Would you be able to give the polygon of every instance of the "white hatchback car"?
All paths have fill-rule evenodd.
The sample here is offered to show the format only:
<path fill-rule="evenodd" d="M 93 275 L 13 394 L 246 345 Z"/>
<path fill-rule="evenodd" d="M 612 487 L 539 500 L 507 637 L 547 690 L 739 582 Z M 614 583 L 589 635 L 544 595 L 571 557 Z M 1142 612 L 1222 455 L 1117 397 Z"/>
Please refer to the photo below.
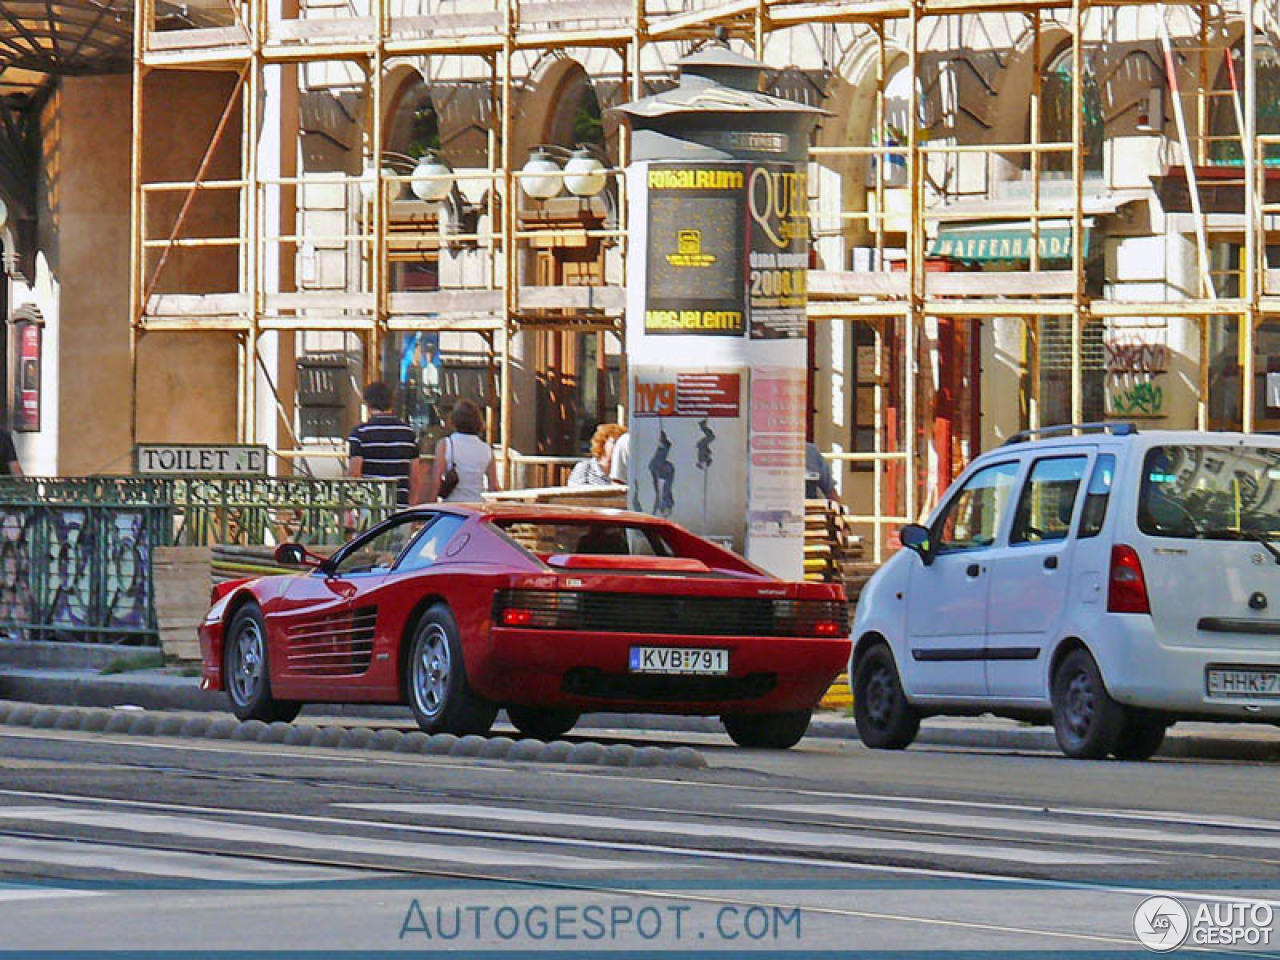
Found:
<path fill-rule="evenodd" d="M 954 484 L 927 524 L 903 527 L 901 549 L 870 580 L 856 608 L 850 674 L 858 734 L 872 748 L 901 749 L 913 740 L 924 715 L 985 713 L 1052 722 L 1063 753 L 1079 758 L 1147 759 L 1161 746 L 1167 726 L 1177 719 L 1280 721 L 1280 436 L 1192 432 L 1140 432 L 1129 424 L 1097 424 L 1036 431 L 1039 441 L 1022 434 L 976 459 Z"/>

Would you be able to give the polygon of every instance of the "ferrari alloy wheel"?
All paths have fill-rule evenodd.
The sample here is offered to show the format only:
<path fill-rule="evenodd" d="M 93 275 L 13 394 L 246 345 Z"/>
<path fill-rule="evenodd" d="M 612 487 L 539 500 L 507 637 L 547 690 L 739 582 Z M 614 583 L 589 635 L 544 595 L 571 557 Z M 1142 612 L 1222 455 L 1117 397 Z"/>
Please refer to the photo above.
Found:
<path fill-rule="evenodd" d="M 457 626 L 448 607 L 438 603 L 427 611 L 417 625 L 409 652 L 406 674 L 407 697 L 418 724 L 426 733 L 478 734 L 487 732 L 496 717 L 497 705 L 478 697 L 468 685 Z"/>
<path fill-rule="evenodd" d="M 855 722 L 860 739 L 868 748 L 896 750 L 906 748 L 914 739 L 919 729 L 920 713 L 907 701 L 891 652 L 885 643 L 877 643 L 866 651 L 858 661 L 854 671 L 852 686 Z"/>
<path fill-rule="evenodd" d="M 274 700 L 271 692 L 268 664 L 267 632 L 262 613 L 256 605 L 248 604 L 240 609 L 233 618 L 225 638 L 225 686 L 230 700 L 233 714 L 242 721 L 254 719 L 269 723 L 276 721 L 291 722 L 302 708 L 300 703 Z"/>
<path fill-rule="evenodd" d="M 422 631 L 421 640 L 416 651 L 413 676 L 415 700 L 424 717 L 435 721 L 442 713 L 445 705 L 450 673 L 450 647 L 448 637 L 440 623 L 431 623 Z"/>
<path fill-rule="evenodd" d="M 721 718 L 727 732 L 736 744 L 743 747 L 765 749 L 788 749 L 800 741 L 808 730 L 812 714 L 811 710 L 745 715 L 726 715 Z"/>
<path fill-rule="evenodd" d="M 526 736 L 545 741 L 552 741 L 562 736 L 574 727 L 579 720 L 580 712 L 568 709 L 540 708 L 514 705 L 510 705 L 505 708 L 509 719 L 518 731 Z"/>
<path fill-rule="evenodd" d="M 1123 733 L 1124 709 L 1109 696 L 1095 661 L 1086 649 L 1077 649 L 1067 655 L 1054 673 L 1051 684 L 1052 715 L 1057 742 L 1065 755 L 1074 759 L 1102 759 L 1115 750 Z"/>

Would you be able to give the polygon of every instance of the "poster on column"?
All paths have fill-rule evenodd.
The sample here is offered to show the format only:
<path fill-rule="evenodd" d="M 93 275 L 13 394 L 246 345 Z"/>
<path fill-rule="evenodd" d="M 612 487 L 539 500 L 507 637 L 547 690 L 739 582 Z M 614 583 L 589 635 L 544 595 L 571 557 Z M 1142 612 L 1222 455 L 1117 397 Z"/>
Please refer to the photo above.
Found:
<path fill-rule="evenodd" d="M 738 337 L 745 333 L 744 299 L 745 277 L 745 226 L 743 214 L 748 167 L 724 164 L 696 166 L 658 164 L 648 170 L 647 274 L 644 330 L 649 335 L 683 334 Z"/>
<path fill-rule="evenodd" d="M 754 340 L 798 339 L 807 333 L 807 278 L 809 235 L 807 180 L 804 168 L 791 164 L 767 164 L 752 166 L 748 187 L 748 307 L 750 338 Z"/>
<path fill-rule="evenodd" d="M 802 538 L 804 529 L 803 469 L 805 440 L 806 374 L 805 370 L 785 367 L 761 367 L 752 370 L 749 488 L 748 497 L 748 528 L 752 542 Z"/>
<path fill-rule="evenodd" d="M 631 462 L 630 508 L 667 518 L 740 552 L 744 550 L 746 481 L 742 452 L 746 446 L 746 421 L 743 408 L 747 390 L 745 369 L 675 369 L 665 367 L 640 367 L 633 371 L 635 392 L 631 424 L 633 450 L 652 451 L 647 460 Z"/>

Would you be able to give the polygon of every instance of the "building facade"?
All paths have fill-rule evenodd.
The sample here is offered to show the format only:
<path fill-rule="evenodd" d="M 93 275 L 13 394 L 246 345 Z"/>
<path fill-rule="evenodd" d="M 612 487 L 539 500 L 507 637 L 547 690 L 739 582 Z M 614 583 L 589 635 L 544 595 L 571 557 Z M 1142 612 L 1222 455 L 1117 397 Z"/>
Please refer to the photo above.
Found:
<path fill-rule="evenodd" d="M 1232 3 L 839 2 L 644 0 L 540 3 L 499 0 L 208 0 L 174 9 L 153 0 L 129 7 L 130 74 L 44 80 L 30 210 L 4 189 L 30 227 L 13 240 L 35 273 L 10 272 L 10 320 L 40 313 L 40 429 L 21 434 L 21 452 L 44 473 L 126 469 L 133 442 L 237 439 L 268 444 L 280 470 L 335 471 L 360 381 L 379 376 L 398 385 L 402 413 L 427 436 L 452 396 L 483 400 L 512 482 L 554 482 L 598 421 L 626 418 L 627 371 L 622 329 L 629 145 L 613 108 L 672 84 L 674 62 L 723 28 L 732 46 L 769 62 L 768 92 L 825 108 L 809 170 L 812 250 L 809 278 L 811 437 L 836 461 L 843 496 L 880 552 L 893 525 L 926 509 L 968 459 L 1025 427 L 1123 418 L 1154 427 L 1264 429 L 1280 426 L 1280 282 L 1274 237 L 1280 70 L 1272 8 Z M 10 323 L 10 417 L 20 411 L 23 323 Z"/>

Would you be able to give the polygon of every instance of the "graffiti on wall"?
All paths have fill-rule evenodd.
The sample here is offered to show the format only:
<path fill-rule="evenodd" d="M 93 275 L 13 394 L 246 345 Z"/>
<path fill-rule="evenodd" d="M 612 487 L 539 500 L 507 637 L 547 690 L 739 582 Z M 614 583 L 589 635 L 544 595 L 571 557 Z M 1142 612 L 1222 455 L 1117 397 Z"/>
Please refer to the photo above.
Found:
<path fill-rule="evenodd" d="M 1169 349 L 1164 343 L 1149 342 L 1140 336 L 1125 335 L 1108 338 L 1104 343 L 1106 412 L 1108 416 L 1133 417 L 1159 417 L 1164 415 L 1164 381 L 1169 365 Z"/>

